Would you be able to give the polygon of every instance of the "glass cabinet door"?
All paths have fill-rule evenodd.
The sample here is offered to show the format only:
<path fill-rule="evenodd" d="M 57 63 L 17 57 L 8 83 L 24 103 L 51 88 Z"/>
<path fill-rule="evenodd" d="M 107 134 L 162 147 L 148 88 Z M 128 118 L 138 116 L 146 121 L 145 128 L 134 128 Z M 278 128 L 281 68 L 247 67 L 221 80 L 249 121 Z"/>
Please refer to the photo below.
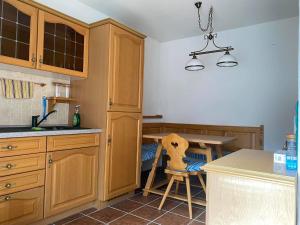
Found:
<path fill-rule="evenodd" d="M 24 3 L 14 0 L 0 0 L 0 62 L 34 68 L 36 65 L 36 46 L 37 24 L 37 9 Z"/>
<path fill-rule="evenodd" d="M 43 11 L 39 11 L 39 19 L 38 42 L 38 69 L 70 75 L 82 77 L 87 77 L 88 42 L 89 30 L 86 28 Z"/>

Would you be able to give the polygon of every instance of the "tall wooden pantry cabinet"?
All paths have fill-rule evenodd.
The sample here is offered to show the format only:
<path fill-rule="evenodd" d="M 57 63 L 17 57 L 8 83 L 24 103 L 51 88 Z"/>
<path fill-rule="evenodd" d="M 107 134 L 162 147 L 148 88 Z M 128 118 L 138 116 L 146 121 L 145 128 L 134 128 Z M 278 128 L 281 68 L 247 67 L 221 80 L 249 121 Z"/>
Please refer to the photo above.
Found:
<path fill-rule="evenodd" d="M 141 161 L 140 157 L 142 117 L 143 70 L 144 60 L 144 40 L 145 36 L 129 28 L 124 26 L 113 20 L 108 19 L 93 24 L 90 30 L 89 69 L 89 76 L 87 80 L 72 81 L 73 90 L 72 97 L 77 100 L 81 107 L 81 122 L 83 127 L 103 128 L 103 133 L 101 143 L 99 166 L 99 200 L 106 201 L 113 198 L 132 191 L 138 187 L 140 183 L 140 173 Z"/>

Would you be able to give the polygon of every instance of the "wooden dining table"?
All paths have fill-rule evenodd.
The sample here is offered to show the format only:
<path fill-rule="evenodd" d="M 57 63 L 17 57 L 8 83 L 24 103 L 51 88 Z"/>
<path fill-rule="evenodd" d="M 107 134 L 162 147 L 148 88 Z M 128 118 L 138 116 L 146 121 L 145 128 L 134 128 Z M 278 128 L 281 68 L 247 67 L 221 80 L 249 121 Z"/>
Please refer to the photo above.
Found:
<path fill-rule="evenodd" d="M 207 162 L 211 162 L 213 157 L 212 156 L 212 151 L 213 147 L 216 149 L 218 158 L 222 157 L 222 146 L 235 140 L 235 137 L 222 136 L 206 135 L 187 133 L 176 133 L 180 136 L 186 139 L 190 143 L 194 143 L 195 147 L 194 146 L 189 148 L 188 151 L 189 152 L 197 154 L 201 154 L 206 156 Z M 159 160 L 162 154 L 163 147 L 161 143 L 162 138 L 170 134 L 171 133 L 153 133 L 151 134 L 144 134 L 143 137 L 145 139 L 151 139 L 157 142 L 158 145 L 155 157 L 150 174 L 149 174 L 146 185 L 144 189 L 143 196 L 147 196 L 151 193 L 162 195 L 165 193 L 157 189 L 165 184 L 169 181 L 162 181 L 155 185 L 154 184 L 156 169 L 158 165 Z M 174 195 L 170 194 L 169 197 L 181 200 L 186 201 L 186 199 L 178 195 Z M 193 200 L 193 203 L 205 206 L 207 202 L 200 200 Z"/>

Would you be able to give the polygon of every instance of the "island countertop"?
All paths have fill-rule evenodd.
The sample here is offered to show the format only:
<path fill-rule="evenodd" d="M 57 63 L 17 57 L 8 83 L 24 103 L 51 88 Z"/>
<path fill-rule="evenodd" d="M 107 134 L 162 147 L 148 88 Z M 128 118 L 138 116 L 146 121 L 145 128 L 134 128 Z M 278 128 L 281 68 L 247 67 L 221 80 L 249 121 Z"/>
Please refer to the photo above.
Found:
<path fill-rule="evenodd" d="M 243 149 L 236 152 L 207 164 L 202 168 L 207 172 L 216 172 L 230 174 L 252 178 L 256 178 L 260 179 L 293 185 L 295 185 L 296 179 L 296 171 L 286 171 L 285 169 L 280 172 L 274 170 L 273 156 L 273 152 L 258 150 Z M 285 165 L 282 166 L 285 167 Z"/>
<path fill-rule="evenodd" d="M 226 225 L 230 224 L 255 225 L 295 225 L 296 217 L 296 171 L 292 172 L 285 171 L 285 164 L 281 165 L 281 170 L 276 170 L 278 164 L 273 164 L 273 152 L 260 150 L 242 149 L 205 165 L 203 168 L 207 173 L 207 188 L 206 225 Z"/>

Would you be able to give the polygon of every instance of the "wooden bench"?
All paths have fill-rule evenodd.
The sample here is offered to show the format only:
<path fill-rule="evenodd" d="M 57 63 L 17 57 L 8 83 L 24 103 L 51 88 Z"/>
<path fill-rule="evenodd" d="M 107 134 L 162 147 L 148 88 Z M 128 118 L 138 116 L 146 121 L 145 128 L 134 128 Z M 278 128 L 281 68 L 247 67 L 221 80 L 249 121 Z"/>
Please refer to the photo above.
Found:
<path fill-rule="evenodd" d="M 234 126 L 207 125 L 195 124 L 190 124 L 168 123 L 143 123 L 143 134 L 156 133 L 171 132 L 178 133 L 182 132 L 187 133 L 193 133 L 207 135 L 227 136 L 231 137 L 233 136 L 237 138 L 233 143 L 227 144 L 222 148 L 227 151 L 236 151 L 242 149 L 249 149 L 264 150 L 264 127 L 263 125 L 256 127 Z M 150 143 L 149 139 L 143 139 L 143 143 Z"/>

